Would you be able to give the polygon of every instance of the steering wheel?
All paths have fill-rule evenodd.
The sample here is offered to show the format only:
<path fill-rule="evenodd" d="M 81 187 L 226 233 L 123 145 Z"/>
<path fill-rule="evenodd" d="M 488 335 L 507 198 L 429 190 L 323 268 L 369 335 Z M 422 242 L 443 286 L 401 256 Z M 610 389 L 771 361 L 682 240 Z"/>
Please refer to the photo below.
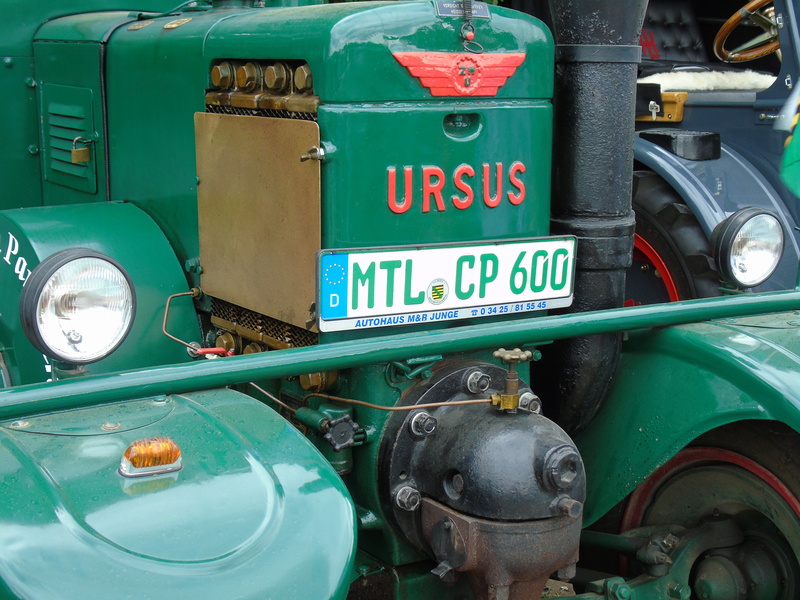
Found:
<path fill-rule="evenodd" d="M 741 62 L 753 60 L 765 56 L 778 50 L 780 46 L 778 39 L 777 27 L 774 21 L 760 12 L 756 12 L 773 2 L 771 0 L 752 0 L 730 17 L 719 30 L 714 38 L 713 47 L 715 55 L 724 62 Z M 764 30 L 764 33 L 756 37 L 737 48 L 731 51 L 726 50 L 724 45 L 732 31 L 746 19 L 752 22 Z"/>

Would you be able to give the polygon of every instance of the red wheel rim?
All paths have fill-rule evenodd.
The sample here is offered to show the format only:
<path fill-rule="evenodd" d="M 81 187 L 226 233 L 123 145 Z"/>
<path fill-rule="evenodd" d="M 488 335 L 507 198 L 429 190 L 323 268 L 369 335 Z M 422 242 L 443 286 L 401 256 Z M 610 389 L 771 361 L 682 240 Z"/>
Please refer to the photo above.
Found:
<path fill-rule="evenodd" d="M 641 259 L 641 256 L 654 267 L 660 275 L 665 287 L 671 302 L 680 300 L 679 294 L 673 278 L 665 263 L 656 250 L 643 238 L 638 234 L 634 234 L 634 253 L 639 252 L 640 254 L 637 258 Z"/>
<path fill-rule="evenodd" d="M 748 471 L 760 479 L 780 495 L 800 518 L 800 501 L 774 474 L 757 463 L 739 454 L 723 449 L 704 447 L 687 448 L 680 452 L 652 475 L 630 495 L 629 500 L 622 517 L 620 528 L 623 532 L 640 526 L 643 520 L 645 511 L 650 504 L 661 483 L 676 473 L 701 463 L 726 463 L 740 467 Z"/>

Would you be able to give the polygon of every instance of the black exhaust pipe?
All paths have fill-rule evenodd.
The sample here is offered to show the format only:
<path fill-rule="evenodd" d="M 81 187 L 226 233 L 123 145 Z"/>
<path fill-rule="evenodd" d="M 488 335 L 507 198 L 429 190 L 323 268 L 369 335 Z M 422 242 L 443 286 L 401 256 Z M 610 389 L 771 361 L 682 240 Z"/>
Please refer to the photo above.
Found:
<path fill-rule="evenodd" d="M 636 76 L 641 54 L 639 41 L 647 0 L 549 0 L 549 20 L 557 43 L 554 108 L 553 193 L 551 228 L 553 234 L 575 235 L 579 240 L 574 303 L 565 313 L 620 307 L 624 302 L 625 273 L 631 262 L 635 222 L 631 201 Z M 621 340 L 619 333 L 564 340 L 543 349 L 544 357 L 535 382 L 552 417 L 568 431 L 575 432 L 585 427 L 596 413 L 605 397 L 619 359 Z"/>

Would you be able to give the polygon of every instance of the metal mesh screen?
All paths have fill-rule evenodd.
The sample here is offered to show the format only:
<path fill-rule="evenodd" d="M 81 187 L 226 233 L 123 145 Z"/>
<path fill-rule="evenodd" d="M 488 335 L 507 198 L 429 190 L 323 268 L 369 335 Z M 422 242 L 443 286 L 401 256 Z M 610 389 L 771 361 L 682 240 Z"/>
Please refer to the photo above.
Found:
<path fill-rule="evenodd" d="M 220 114 L 224 114 L 244 116 L 256 116 L 276 118 L 303 120 L 317 122 L 317 115 L 314 113 L 310 113 L 270 109 L 258 109 L 206 104 L 206 112 Z"/>
<path fill-rule="evenodd" d="M 267 336 L 289 346 L 296 347 L 312 346 L 318 344 L 318 334 L 238 306 L 216 298 L 212 298 L 212 315 L 229 322 L 234 323 L 240 327 L 253 333 L 252 339 L 262 339 L 262 336 Z"/>

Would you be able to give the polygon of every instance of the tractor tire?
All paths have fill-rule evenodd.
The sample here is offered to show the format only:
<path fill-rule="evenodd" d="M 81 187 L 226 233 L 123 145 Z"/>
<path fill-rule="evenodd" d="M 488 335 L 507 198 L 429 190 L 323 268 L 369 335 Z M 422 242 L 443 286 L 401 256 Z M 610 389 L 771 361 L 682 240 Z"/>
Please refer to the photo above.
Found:
<path fill-rule="evenodd" d="M 717 296 L 721 295 L 720 281 L 708 239 L 696 218 L 674 189 L 662 178 L 650 171 L 635 171 L 634 176 L 634 190 L 633 206 L 636 217 L 636 230 L 633 265 L 627 271 L 626 292 L 626 305 L 638 305 Z"/>
<path fill-rule="evenodd" d="M 692 569 L 694 580 L 690 583 L 699 597 L 719 597 L 713 592 L 738 579 L 741 597 L 769 600 L 791 600 L 800 597 L 800 462 L 800 434 L 779 423 L 748 421 L 727 426 L 704 435 L 680 452 L 646 480 L 629 498 L 622 519 L 621 530 L 651 525 L 678 525 L 689 528 L 699 525 L 704 519 L 724 517 L 733 519 L 744 534 L 743 541 L 737 546 L 708 552 L 697 560 Z"/>

